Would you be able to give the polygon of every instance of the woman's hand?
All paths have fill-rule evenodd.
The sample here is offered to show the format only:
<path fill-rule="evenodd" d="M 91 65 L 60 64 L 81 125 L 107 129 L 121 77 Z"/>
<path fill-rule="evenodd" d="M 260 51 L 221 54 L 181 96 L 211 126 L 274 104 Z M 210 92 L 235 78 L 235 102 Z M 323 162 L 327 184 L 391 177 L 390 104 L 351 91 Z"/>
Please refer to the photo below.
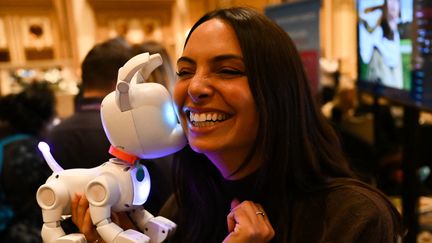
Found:
<path fill-rule="evenodd" d="M 72 199 L 71 203 L 72 219 L 73 223 L 77 226 L 80 231 L 85 237 L 88 242 L 101 242 L 102 240 L 98 233 L 97 234 L 96 228 L 93 224 L 90 216 L 89 203 L 85 195 L 80 194 L 76 194 Z"/>
<path fill-rule="evenodd" d="M 91 219 L 89 207 L 89 203 L 85 195 L 80 194 L 76 194 L 71 203 L 72 219 L 73 223 L 77 226 L 81 233 L 83 233 L 88 242 L 96 242 L 100 243 L 104 242 L 98 233 L 95 226 L 93 224 Z M 123 229 L 137 229 L 126 213 L 117 213 L 111 212 L 111 220 Z"/>
<path fill-rule="evenodd" d="M 229 235 L 224 239 L 223 243 L 257 242 L 269 242 L 273 238 L 275 234 L 274 230 L 271 225 L 267 216 L 262 208 L 260 204 L 255 203 L 251 201 L 243 201 L 241 204 L 238 200 L 234 199 L 231 204 L 231 212 L 228 214 L 227 219 L 228 229 Z"/>

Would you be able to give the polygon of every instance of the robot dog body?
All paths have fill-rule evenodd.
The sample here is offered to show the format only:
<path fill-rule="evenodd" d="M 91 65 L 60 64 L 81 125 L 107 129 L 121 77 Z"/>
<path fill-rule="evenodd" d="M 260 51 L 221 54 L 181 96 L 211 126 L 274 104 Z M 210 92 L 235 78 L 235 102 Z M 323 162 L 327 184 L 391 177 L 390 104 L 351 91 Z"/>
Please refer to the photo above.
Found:
<path fill-rule="evenodd" d="M 148 242 L 161 242 L 174 232 L 176 225 L 168 219 L 159 216 L 155 217 L 145 210 L 141 205 L 146 201 L 150 191 L 150 176 L 145 166 L 138 163 L 138 158 L 150 159 L 164 156 L 176 152 L 185 146 L 186 142 L 182 129 L 176 118 L 171 98 L 167 90 L 162 85 L 154 83 L 143 83 L 154 69 L 161 64 L 162 60 L 158 54 L 152 55 L 145 53 L 134 57 L 119 69 L 119 76 L 116 90 L 105 97 L 101 107 L 101 116 L 104 129 L 111 144 L 110 153 L 116 156 L 98 167 L 87 169 L 75 169 L 63 170 L 52 157 L 46 144 L 40 144 L 40 148 L 53 173 L 39 189 L 36 196 L 38 203 L 42 209 L 44 224 L 42 230 L 42 237 L 44 242 L 86 242 L 83 234 L 72 234 L 66 235 L 60 225 L 63 216 L 71 214 L 71 199 L 77 193 L 85 194 L 88 199 L 91 219 L 97 230 L 105 242 L 125 243 Z M 130 229 L 126 231 L 111 221 L 111 212 L 123 212 L 127 211 L 135 224 L 143 233 Z"/>

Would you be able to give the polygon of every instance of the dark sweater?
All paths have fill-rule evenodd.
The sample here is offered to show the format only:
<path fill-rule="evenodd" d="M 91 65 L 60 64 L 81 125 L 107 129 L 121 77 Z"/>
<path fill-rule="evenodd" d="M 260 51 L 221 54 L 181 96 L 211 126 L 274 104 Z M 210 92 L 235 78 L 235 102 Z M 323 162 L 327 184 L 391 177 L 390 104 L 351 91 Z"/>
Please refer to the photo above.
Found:
<path fill-rule="evenodd" d="M 355 180 L 345 179 L 337 179 L 326 188 L 309 195 L 310 196 L 297 199 L 292 208 L 292 220 L 290 232 L 290 242 L 299 243 L 332 242 L 336 243 L 343 242 L 351 243 L 358 242 L 379 243 L 396 242 L 397 234 L 394 229 L 393 216 L 399 217 L 398 213 L 388 200 L 380 193 L 373 190 L 368 186 Z M 240 197 L 251 200 L 247 194 L 253 193 L 253 187 L 249 184 L 251 180 L 249 178 L 245 180 L 235 181 L 224 183 L 224 187 L 229 187 L 233 189 L 228 197 L 230 197 L 234 194 L 240 193 Z M 172 195 L 159 214 L 176 222 L 176 216 L 178 208 Z M 226 225 L 218 227 L 208 221 L 208 227 L 212 227 L 222 229 L 227 229 Z M 229 234 L 226 232 L 220 232 L 222 239 Z M 175 235 L 171 242 L 178 242 Z M 218 239 L 213 242 L 222 242 Z M 227 215 L 221 215 L 223 218 Z"/>

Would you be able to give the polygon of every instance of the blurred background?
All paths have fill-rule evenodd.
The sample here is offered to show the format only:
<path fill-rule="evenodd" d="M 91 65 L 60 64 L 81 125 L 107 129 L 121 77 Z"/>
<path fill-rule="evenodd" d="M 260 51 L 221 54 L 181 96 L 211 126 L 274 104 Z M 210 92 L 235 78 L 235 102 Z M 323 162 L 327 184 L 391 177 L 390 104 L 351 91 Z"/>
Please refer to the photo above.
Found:
<path fill-rule="evenodd" d="M 185 38 L 193 23 L 206 12 L 220 7 L 243 6 L 253 7 L 276 21 L 291 37 L 297 45 L 309 78 L 311 89 L 324 114 L 330 121 L 340 135 L 344 149 L 353 167 L 363 180 L 376 186 L 389 196 L 403 213 L 405 223 L 410 229 L 407 242 L 432 242 L 432 152 L 430 148 L 432 133 L 432 0 L 400 0 L 396 23 L 398 32 L 396 57 L 401 59 L 402 83 L 395 85 L 385 83 L 395 79 L 379 80 L 368 76 L 373 68 L 373 50 L 377 49 L 374 28 L 386 18 L 384 7 L 389 0 L 71 0 L 0 0 L 0 96 L 16 93 L 32 82 L 47 82 L 56 93 L 56 118 L 60 121 L 75 114 L 76 98 L 81 89 L 81 64 L 85 56 L 94 45 L 116 37 L 123 37 L 131 46 L 150 41 L 158 42 L 166 49 L 173 64 L 181 53 Z M 359 33 L 366 34 L 359 39 Z"/>
<path fill-rule="evenodd" d="M 68 117 L 73 111 L 73 96 L 79 92 L 80 76 L 80 64 L 85 55 L 93 45 L 113 37 L 122 36 L 132 44 L 153 40 L 163 44 L 173 59 L 177 58 L 182 49 L 184 39 L 192 23 L 206 12 L 216 8 L 243 5 L 250 6 L 264 12 L 267 7 L 299 1 L 263 0 L 78 0 L 67 0 L 0 0 L 0 95 L 18 91 L 24 83 L 33 80 L 44 80 L 50 82 L 56 90 L 58 111 L 59 118 Z M 341 72 L 352 80 L 356 75 L 356 60 L 351 54 L 356 52 L 355 0 L 325 0 L 320 3 L 320 36 L 319 41 L 321 55 L 329 59 L 341 59 Z"/>

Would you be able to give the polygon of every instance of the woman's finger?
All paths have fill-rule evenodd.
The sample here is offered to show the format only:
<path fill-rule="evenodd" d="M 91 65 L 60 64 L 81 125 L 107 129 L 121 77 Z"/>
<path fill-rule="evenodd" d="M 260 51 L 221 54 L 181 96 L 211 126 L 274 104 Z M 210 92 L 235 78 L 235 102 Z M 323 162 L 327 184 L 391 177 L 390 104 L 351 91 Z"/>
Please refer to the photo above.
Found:
<path fill-rule="evenodd" d="M 257 209 L 258 211 L 256 212 L 257 216 L 261 216 L 266 226 L 267 233 L 265 234 L 266 236 L 266 240 L 270 240 L 274 237 L 275 233 L 273 227 L 272 227 L 267 215 L 263 208 L 260 204 L 256 204 Z M 261 213 L 258 213 L 259 212 Z"/>
<path fill-rule="evenodd" d="M 238 199 L 234 198 L 231 202 L 231 211 L 240 204 L 240 201 Z"/>
<path fill-rule="evenodd" d="M 229 234 L 224 241 L 225 243 L 232 242 L 267 242 L 274 237 L 274 231 L 264 210 L 260 204 L 255 203 L 251 201 L 244 201 L 240 203 L 233 200 L 231 204 L 233 207 L 227 217 L 227 223 Z"/>
<path fill-rule="evenodd" d="M 81 225 L 80 230 L 83 234 L 87 236 L 88 235 L 92 235 L 94 230 L 94 227 L 91 221 L 90 210 L 87 210 L 85 214 L 84 215 Z"/>
<path fill-rule="evenodd" d="M 77 213 L 79 202 L 81 198 L 82 195 L 77 193 L 72 199 L 71 202 L 71 208 L 72 220 L 74 224 L 78 226 L 79 225 L 77 225 L 79 221 L 78 218 L 78 213 Z"/>
<path fill-rule="evenodd" d="M 84 222 L 86 215 L 86 213 L 89 207 L 89 203 L 85 195 L 81 195 L 79 202 L 78 200 L 78 205 L 76 210 L 77 220 L 76 218 L 78 225 L 76 226 L 82 226 L 82 225 Z"/>
<path fill-rule="evenodd" d="M 229 233 L 233 232 L 236 224 L 237 223 L 235 219 L 234 214 L 233 212 L 230 212 L 227 217 L 227 223 L 228 231 Z"/>
<path fill-rule="evenodd" d="M 231 203 L 231 207 L 230 212 L 227 217 L 227 220 L 228 232 L 230 232 L 234 231 L 235 226 L 237 222 L 236 223 L 235 215 L 233 211 L 240 203 L 237 199 L 233 199 Z"/>
<path fill-rule="evenodd" d="M 99 243 L 100 237 L 95 226 L 94 226 L 92 221 L 90 212 L 89 203 L 85 196 L 82 196 L 79 202 L 77 213 L 79 216 L 79 226 L 77 225 L 79 228 L 80 232 L 84 234 L 88 242 L 93 242 L 98 240 Z"/>

